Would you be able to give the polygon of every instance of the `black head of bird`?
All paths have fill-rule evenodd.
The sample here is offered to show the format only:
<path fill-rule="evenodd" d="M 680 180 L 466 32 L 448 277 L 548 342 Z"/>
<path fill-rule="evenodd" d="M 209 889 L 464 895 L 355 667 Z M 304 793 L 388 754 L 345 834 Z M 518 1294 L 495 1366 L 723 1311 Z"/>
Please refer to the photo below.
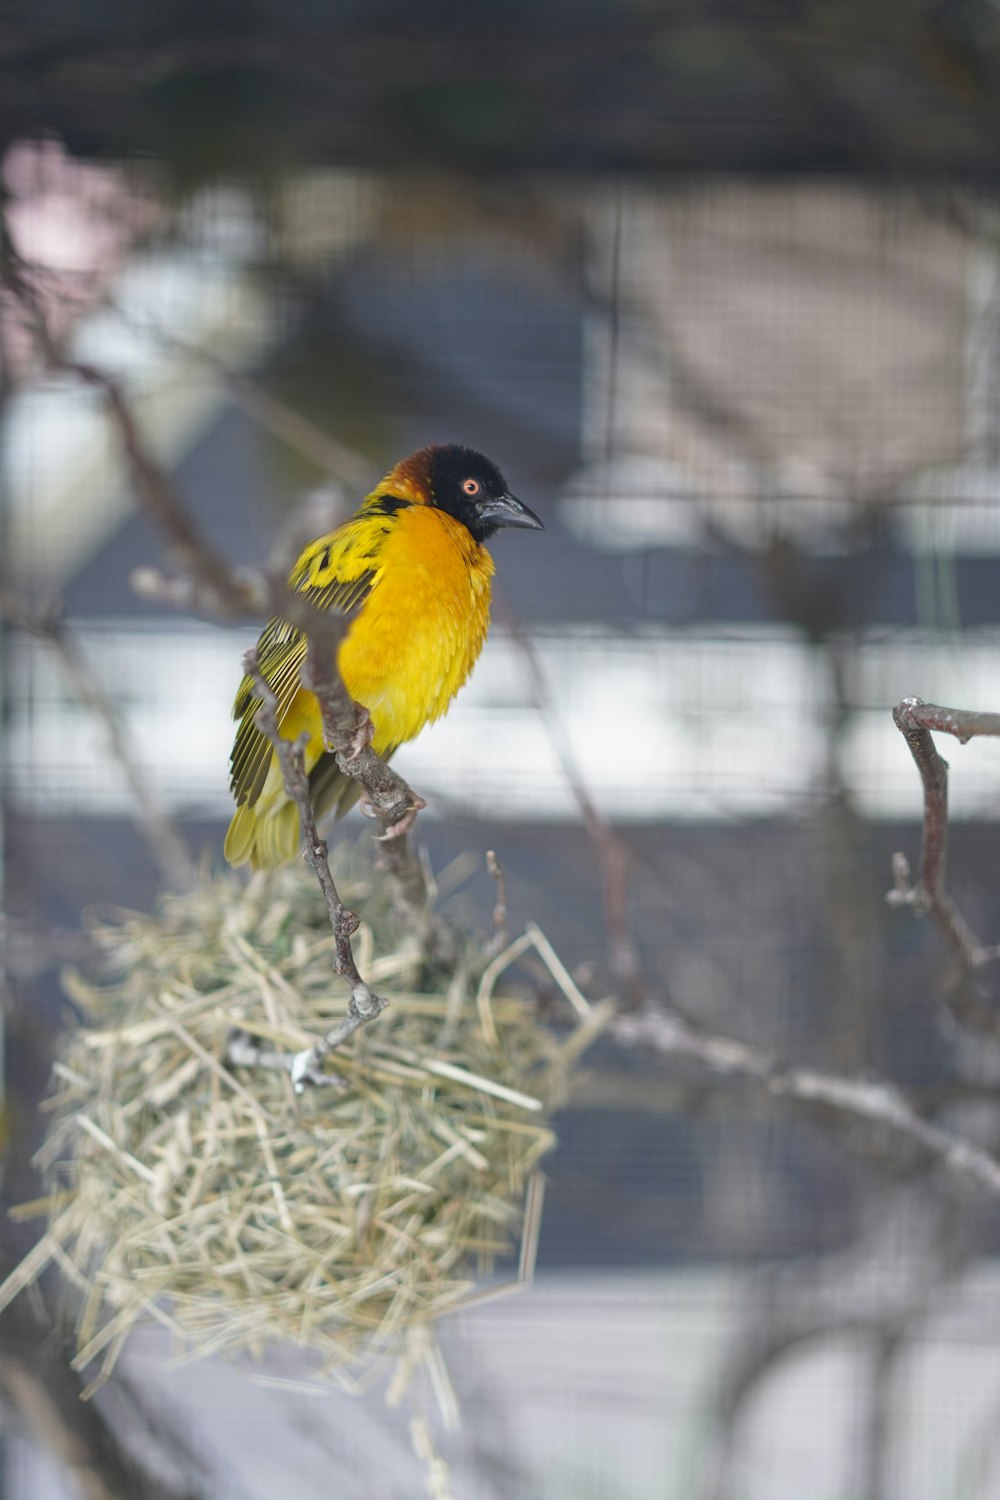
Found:
<path fill-rule="evenodd" d="M 473 449 L 448 443 L 423 450 L 420 456 L 426 461 L 426 483 L 432 504 L 462 522 L 478 542 L 483 542 L 504 527 L 544 530 L 543 525 L 537 516 L 512 493 L 499 469 L 485 456 Z"/>

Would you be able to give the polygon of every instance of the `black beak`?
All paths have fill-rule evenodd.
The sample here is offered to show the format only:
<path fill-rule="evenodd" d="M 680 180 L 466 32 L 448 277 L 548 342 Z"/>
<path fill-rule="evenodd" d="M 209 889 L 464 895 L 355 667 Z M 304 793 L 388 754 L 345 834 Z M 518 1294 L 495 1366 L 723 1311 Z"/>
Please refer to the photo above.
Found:
<path fill-rule="evenodd" d="M 543 523 L 531 510 L 513 495 L 506 493 L 497 497 L 485 500 L 478 508 L 478 520 L 489 523 L 495 529 L 506 527 L 539 530 L 544 530 Z"/>

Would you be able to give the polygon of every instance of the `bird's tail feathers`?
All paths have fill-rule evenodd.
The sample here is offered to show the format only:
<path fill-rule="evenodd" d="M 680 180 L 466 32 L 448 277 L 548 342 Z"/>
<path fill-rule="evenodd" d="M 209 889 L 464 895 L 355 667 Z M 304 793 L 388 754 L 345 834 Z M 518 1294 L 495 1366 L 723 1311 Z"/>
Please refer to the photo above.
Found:
<path fill-rule="evenodd" d="M 300 826 L 297 805 L 284 799 L 276 806 L 270 800 L 263 809 L 260 800 L 254 804 L 246 803 L 237 809 L 230 823 L 224 846 L 225 859 L 234 867 L 249 863 L 253 870 L 275 869 L 295 859 L 300 844 Z M 361 793 L 360 784 L 340 771 L 333 754 L 322 753 L 310 773 L 310 795 L 317 822 L 331 814 L 339 819 L 356 803 Z M 383 758 L 388 759 L 392 749 Z"/>
<path fill-rule="evenodd" d="M 258 815 L 257 807 L 248 805 L 238 808 L 231 821 L 224 845 L 224 854 L 230 865 L 237 866 L 249 863 L 253 870 L 271 870 L 290 862 L 295 858 L 299 846 L 300 832 L 298 809 L 294 803 L 287 802 L 265 814 Z"/>

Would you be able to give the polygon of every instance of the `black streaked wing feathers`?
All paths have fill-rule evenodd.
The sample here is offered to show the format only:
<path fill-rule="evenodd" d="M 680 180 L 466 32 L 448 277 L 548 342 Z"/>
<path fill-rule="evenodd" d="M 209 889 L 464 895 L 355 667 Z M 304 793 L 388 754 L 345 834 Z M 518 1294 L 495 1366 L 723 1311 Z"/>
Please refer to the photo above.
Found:
<path fill-rule="evenodd" d="M 260 704 L 251 678 L 245 675 L 236 696 L 233 716 L 240 721 L 231 758 L 231 788 L 238 806 L 256 803 L 264 784 L 272 755 L 271 743 L 253 721 Z M 300 675 L 306 652 L 305 638 L 301 632 L 278 617 L 268 622 L 259 639 L 257 648 L 260 671 L 276 696 L 278 723 L 282 722 L 300 685 Z M 320 609 L 337 608 L 350 619 L 357 614 L 368 597 L 375 577 L 375 569 L 370 569 L 347 581 L 336 580 L 319 588 L 302 583 L 309 570 L 302 565 L 313 550 L 308 548 L 292 576 L 292 584 Z"/>

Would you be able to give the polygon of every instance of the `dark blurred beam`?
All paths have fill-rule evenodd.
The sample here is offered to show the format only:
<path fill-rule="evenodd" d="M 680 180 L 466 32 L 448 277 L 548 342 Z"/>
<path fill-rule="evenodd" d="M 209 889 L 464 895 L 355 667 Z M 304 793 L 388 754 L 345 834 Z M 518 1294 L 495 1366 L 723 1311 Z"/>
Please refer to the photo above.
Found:
<path fill-rule="evenodd" d="M 911 0 L 884 0 L 878 8 L 853 0 L 777 0 L 753 6 L 673 0 L 654 6 L 621 0 L 540 0 L 497 7 L 432 0 L 416 10 L 396 3 L 269 3 L 182 5 L 139 0 L 129 7 L 30 6 L 23 0 L 8 10 L 0 42 L 0 145 L 27 134 L 53 130 L 78 152 L 113 157 L 152 154 L 167 162 L 182 182 L 236 170 L 264 175 L 308 161 L 512 170 L 774 173 L 819 170 L 920 178 L 957 174 L 993 183 L 1000 171 L 1000 29 L 990 0 L 948 0 L 933 7 Z"/>

